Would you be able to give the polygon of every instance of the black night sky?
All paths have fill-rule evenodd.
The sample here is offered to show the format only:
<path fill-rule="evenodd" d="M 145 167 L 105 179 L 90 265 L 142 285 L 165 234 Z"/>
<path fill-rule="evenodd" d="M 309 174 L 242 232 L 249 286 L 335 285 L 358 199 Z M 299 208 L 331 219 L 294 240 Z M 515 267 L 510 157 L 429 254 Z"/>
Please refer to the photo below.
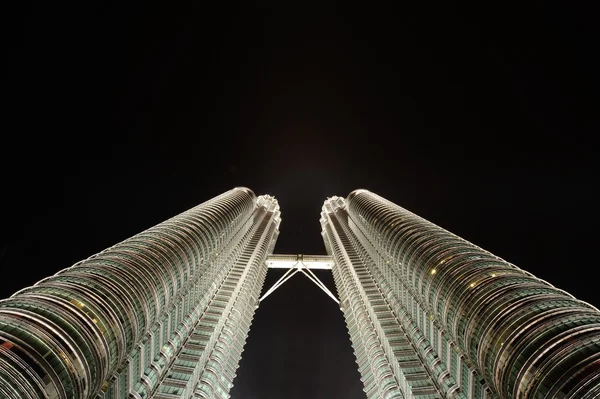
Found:
<path fill-rule="evenodd" d="M 507 3 L 401 2 L 394 8 L 362 4 L 315 2 L 207 6 L 208 2 L 96 2 L 20 4 L 3 13 L 5 66 L 2 85 L 1 194 L 0 297 L 5 296 L 235 186 L 248 186 L 258 194 L 272 194 L 279 200 L 283 220 L 276 253 L 324 253 L 318 220 L 321 206 L 327 196 L 345 196 L 355 188 L 367 188 L 589 302 L 600 307 L 596 252 L 598 236 L 597 185 L 598 132 L 597 23 L 591 11 L 561 2 L 525 2 L 513 7 Z M 232 398 L 364 398 L 342 315 L 335 304 L 300 274 L 263 302 L 256 313 L 232 394 Z M 279 276 L 270 271 L 264 289 Z M 334 287 L 330 274 L 320 273 L 326 283 Z"/>

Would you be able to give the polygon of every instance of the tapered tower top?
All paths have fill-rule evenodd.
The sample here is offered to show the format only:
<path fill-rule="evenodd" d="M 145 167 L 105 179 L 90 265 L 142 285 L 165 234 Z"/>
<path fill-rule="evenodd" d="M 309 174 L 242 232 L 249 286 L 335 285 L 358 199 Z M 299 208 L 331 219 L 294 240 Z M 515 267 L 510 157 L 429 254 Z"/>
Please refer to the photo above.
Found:
<path fill-rule="evenodd" d="M 247 192 L 252 198 L 256 198 L 256 196 L 254 192 L 250 189 L 246 187 L 240 186 L 238 187 L 234 187 L 234 190 L 238 190 Z"/>
<path fill-rule="evenodd" d="M 346 198 L 348 201 L 352 200 L 353 197 L 358 194 L 364 192 L 369 192 L 369 190 L 363 189 L 355 189 L 351 193 L 350 192 Z"/>

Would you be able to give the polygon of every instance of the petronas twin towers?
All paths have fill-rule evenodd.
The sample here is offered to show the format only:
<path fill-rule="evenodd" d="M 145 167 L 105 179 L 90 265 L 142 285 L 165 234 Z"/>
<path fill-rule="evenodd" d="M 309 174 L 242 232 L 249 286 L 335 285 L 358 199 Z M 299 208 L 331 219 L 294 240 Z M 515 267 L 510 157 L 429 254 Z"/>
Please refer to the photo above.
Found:
<path fill-rule="evenodd" d="M 332 270 L 338 301 L 345 318 L 367 398 L 520 398 L 600 398 L 600 313 L 596 308 L 367 190 L 355 190 L 346 197 L 329 197 L 321 211 L 322 234 L 328 256 L 273 256 L 281 219 L 278 201 L 270 195 L 256 196 L 251 190 L 240 186 L 134 236 L 0 301 L 0 398 L 76 398 L 228 398 L 268 268 L 288 262 L 290 268 L 311 275 L 310 269 L 319 263 Z"/>

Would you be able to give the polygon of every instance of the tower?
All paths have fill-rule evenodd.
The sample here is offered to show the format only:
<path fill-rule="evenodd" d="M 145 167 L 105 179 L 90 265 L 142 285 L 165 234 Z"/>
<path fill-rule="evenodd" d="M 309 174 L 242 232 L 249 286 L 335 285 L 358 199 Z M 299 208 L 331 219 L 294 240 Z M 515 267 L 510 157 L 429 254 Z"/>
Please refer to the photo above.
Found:
<path fill-rule="evenodd" d="M 333 196 L 324 201 L 321 214 L 322 235 L 328 255 L 273 254 L 281 220 L 278 201 L 270 195 L 257 196 L 249 189 L 239 186 L 59 272 L 0 301 L 0 398 L 17 399 L 151 399 L 228 398 L 256 306 L 296 274 L 303 274 L 335 301 L 343 312 L 367 398 L 464 399 L 594 398 L 600 396 L 600 312 L 594 307 L 375 194 L 365 190 L 355 190 L 345 198 Z M 268 267 L 289 269 L 269 290 L 261 291 Z M 328 290 L 311 269 L 332 270 L 338 296 Z"/>
<path fill-rule="evenodd" d="M 116 398 L 211 398 L 228 396 L 267 269 L 266 256 L 273 251 L 281 216 L 277 201 L 271 196 L 256 196 L 250 189 L 240 187 L 229 191 L 105 250 L 27 288 L 0 302 L 0 397 L 13 399 L 34 398 Z"/>
<path fill-rule="evenodd" d="M 346 198 L 332 197 L 325 201 L 321 215 L 322 233 L 327 251 L 334 259 L 333 274 L 359 368 L 368 398 L 595 398 L 600 396 L 600 312 L 592 306 L 575 298 L 509 263 L 367 190 L 355 190 Z"/>

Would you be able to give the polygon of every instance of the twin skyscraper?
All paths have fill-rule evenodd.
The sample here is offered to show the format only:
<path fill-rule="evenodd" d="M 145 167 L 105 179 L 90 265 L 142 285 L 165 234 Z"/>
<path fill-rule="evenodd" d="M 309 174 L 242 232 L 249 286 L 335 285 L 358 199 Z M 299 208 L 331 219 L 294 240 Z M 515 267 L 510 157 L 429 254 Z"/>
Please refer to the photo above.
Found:
<path fill-rule="evenodd" d="M 155 398 L 228 398 L 266 275 L 279 233 L 281 217 L 277 199 L 268 195 L 256 196 L 249 188 L 237 187 L 59 272 L 0 301 L 0 398 L 20 399 Z M 345 198 L 332 196 L 324 202 L 320 219 L 327 258 L 332 273 L 367 398 L 465 399 L 600 398 L 600 311 L 509 263 L 367 190 L 355 190 Z"/>

